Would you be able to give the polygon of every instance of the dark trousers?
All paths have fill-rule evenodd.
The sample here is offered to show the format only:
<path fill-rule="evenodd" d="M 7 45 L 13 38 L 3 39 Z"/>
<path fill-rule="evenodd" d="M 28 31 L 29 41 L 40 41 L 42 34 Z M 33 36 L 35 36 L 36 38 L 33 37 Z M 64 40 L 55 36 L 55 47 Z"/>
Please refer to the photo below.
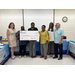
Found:
<path fill-rule="evenodd" d="M 55 57 L 58 57 L 58 48 L 60 52 L 60 57 L 62 60 L 63 54 L 63 44 L 59 44 L 61 45 L 54 43 L 54 47 Z"/>
<path fill-rule="evenodd" d="M 54 54 L 54 41 L 49 41 L 48 46 L 48 51 L 50 54 Z"/>
<path fill-rule="evenodd" d="M 26 55 L 26 45 L 19 45 L 19 52 L 21 56 L 22 54 L 22 49 L 24 51 L 24 55 Z"/>

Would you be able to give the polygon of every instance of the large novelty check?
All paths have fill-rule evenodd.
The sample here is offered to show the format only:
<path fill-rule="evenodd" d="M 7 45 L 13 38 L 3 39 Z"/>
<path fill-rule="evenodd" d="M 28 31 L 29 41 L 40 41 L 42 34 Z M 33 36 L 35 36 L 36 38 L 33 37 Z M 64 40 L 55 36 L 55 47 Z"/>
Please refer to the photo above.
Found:
<path fill-rule="evenodd" d="M 20 31 L 20 40 L 35 40 L 39 41 L 39 32 L 37 31 Z"/>

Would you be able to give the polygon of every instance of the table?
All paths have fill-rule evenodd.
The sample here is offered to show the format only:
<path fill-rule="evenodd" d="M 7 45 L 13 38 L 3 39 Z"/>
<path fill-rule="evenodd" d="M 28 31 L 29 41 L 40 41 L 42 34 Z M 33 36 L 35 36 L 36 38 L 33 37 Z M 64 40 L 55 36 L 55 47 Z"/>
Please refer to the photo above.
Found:
<path fill-rule="evenodd" d="M 1 65 L 5 64 L 5 62 L 7 62 L 11 55 L 11 54 L 10 54 L 11 52 L 10 52 L 10 49 L 8 44 L 4 45 L 4 47 L 0 49 L 0 63 Z M 69 41 L 65 41 L 63 42 L 63 54 L 66 54 L 69 55 Z M 40 44 L 39 42 L 36 43 L 36 53 L 37 55 L 41 55 Z M 17 46 L 15 47 L 15 55 L 19 55 L 19 43 L 17 42 Z M 26 47 L 26 53 L 27 53 L 27 55 L 29 55 L 29 44 L 27 45 L 27 47 Z M 71 51 L 71 47 L 70 47 L 70 51 L 73 52 Z M 75 50 L 75 46 L 74 46 L 74 50 Z M 75 44 L 74 44 L 75 45 Z M 73 45 L 72 46 L 73 46 Z M 59 52 L 58 53 L 59 53 Z M 75 55 L 75 54 L 74 55 Z"/>
<path fill-rule="evenodd" d="M 37 55 L 41 55 L 40 48 L 40 43 L 38 42 L 36 42 L 36 53 Z M 15 47 L 14 52 L 15 55 L 19 55 L 19 42 L 17 42 L 17 46 Z M 29 55 L 29 44 L 27 44 L 26 49 L 26 55 Z M 23 52 L 22 55 L 24 55 Z"/>
<path fill-rule="evenodd" d="M 73 41 L 72 40 L 69 44 L 69 50 L 70 48 L 69 53 L 71 56 L 72 57 L 75 59 L 75 42 Z"/>
<path fill-rule="evenodd" d="M 63 41 L 63 54 L 65 54 L 69 55 L 69 42 L 71 41 Z"/>
<path fill-rule="evenodd" d="M 10 49 L 8 44 L 6 44 L 6 46 L 5 44 L 3 48 L 0 48 L 0 65 L 6 64 L 4 63 L 7 62 L 10 57 Z"/>
<path fill-rule="evenodd" d="M 64 41 L 63 44 L 63 54 L 65 54 L 69 55 L 69 41 Z M 37 55 L 41 55 L 40 44 L 39 42 L 36 42 L 36 53 Z M 18 55 L 19 55 L 19 43 L 17 41 L 17 46 L 16 46 L 14 51 L 15 53 L 13 54 Z M 26 50 L 26 54 L 29 55 L 29 44 L 27 44 Z M 60 53 L 58 50 L 58 55 Z"/>

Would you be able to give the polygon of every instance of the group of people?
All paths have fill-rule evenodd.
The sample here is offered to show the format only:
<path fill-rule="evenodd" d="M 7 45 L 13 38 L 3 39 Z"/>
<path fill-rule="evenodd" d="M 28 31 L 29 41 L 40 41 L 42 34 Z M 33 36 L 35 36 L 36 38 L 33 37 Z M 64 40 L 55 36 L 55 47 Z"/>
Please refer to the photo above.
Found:
<path fill-rule="evenodd" d="M 31 26 L 28 30 L 28 31 L 38 31 L 39 35 L 40 34 L 39 40 L 40 42 L 41 55 L 40 58 L 43 58 L 44 56 L 44 59 L 47 59 L 47 53 L 48 55 L 51 54 L 55 54 L 55 57 L 54 55 L 53 59 L 57 58 L 59 59 L 57 60 L 61 60 L 63 57 L 63 46 L 62 42 L 63 40 L 64 32 L 60 27 L 60 23 L 56 23 L 55 28 L 54 30 L 54 24 L 51 22 L 49 25 L 48 31 L 47 29 L 46 31 L 46 26 L 44 25 L 42 25 L 41 29 L 43 30 L 39 31 L 37 30 L 39 29 L 35 27 L 35 23 L 33 22 L 32 21 Z M 16 34 L 16 31 L 15 26 L 13 22 L 12 21 L 9 25 L 9 26 L 7 30 L 7 37 L 9 45 L 10 48 L 11 46 L 11 58 L 14 59 L 15 59 L 14 51 L 14 47 L 16 47 L 17 43 L 17 37 L 19 40 L 19 51 L 20 55 L 19 58 L 23 57 L 22 56 L 22 49 L 24 52 L 24 56 L 26 59 L 26 46 L 29 42 L 29 51 L 30 57 L 35 58 L 33 57 L 37 57 L 36 52 L 36 47 L 35 49 L 36 43 L 38 41 L 34 40 L 35 41 L 31 40 L 27 40 L 21 41 L 20 38 L 20 31 L 25 31 L 25 30 L 24 26 L 21 26 L 21 30 Z M 60 51 L 60 57 L 58 58 L 58 48 Z"/>

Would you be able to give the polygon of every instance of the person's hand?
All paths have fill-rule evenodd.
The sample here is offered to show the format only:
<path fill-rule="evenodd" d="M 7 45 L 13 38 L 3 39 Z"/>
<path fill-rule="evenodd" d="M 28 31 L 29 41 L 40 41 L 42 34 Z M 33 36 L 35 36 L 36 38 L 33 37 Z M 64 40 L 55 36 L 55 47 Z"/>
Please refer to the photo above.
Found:
<path fill-rule="evenodd" d="M 29 41 L 31 41 L 30 39 Z"/>
<path fill-rule="evenodd" d="M 62 43 L 60 40 L 59 45 Z"/>
<path fill-rule="evenodd" d="M 40 33 L 40 31 L 37 32 Z"/>
<path fill-rule="evenodd" d="M 47 44 L 47 43 L 48 42 L 44 43 Z"/>
<path fill-rule="evenodd" d="M 48 42 L 47 40 L 45 44 L 49 43 Z"/>

